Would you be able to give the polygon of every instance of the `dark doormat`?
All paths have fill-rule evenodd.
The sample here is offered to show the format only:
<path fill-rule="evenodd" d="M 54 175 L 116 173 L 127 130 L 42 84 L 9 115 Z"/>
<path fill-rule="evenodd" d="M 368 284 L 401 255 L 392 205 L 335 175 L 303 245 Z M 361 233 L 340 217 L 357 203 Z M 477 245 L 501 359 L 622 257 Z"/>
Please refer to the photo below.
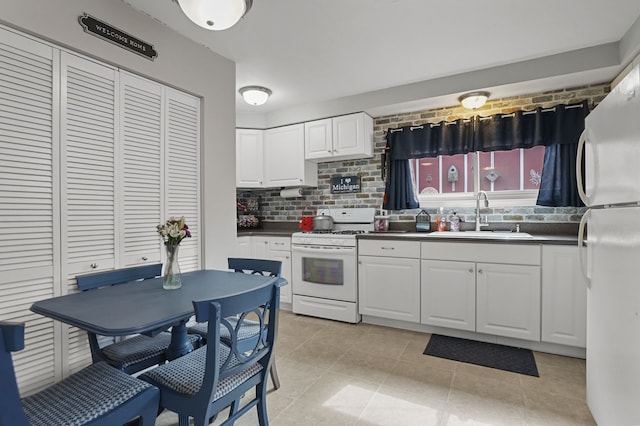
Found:
<path fill-rule="evenodd" d="M 484 366 L 531 376 L 539 377 L 535 359 L 531 350 L 490 343 L 476 341 L 433 334 L 423 353 L 427 355 Z"/>

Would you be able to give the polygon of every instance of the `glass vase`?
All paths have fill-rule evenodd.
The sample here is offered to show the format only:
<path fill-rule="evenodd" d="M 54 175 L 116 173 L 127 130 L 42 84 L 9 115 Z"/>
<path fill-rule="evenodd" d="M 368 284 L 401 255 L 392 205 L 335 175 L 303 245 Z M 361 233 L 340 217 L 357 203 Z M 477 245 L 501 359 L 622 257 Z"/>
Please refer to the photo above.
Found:
<path fill-rule="evenodd" d="M 181 273 L 178 259 L 179 249 L 179 245 L 165 245 L 166 253 L 166 260 L 163 266 L 163 288 L 167 290 L 173 290 L 178 289 L 182 286 L 181 277 Z"/>

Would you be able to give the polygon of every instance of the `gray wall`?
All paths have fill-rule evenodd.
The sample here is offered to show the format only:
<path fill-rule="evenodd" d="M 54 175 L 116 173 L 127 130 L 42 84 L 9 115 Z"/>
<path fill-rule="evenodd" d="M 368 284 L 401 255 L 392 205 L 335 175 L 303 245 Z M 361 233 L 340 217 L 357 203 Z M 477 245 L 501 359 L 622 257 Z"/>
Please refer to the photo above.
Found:
<path fill-rule="evenodd" d="M 203 266 L 210 268 L 226 268 L 226 261 L 230 248 L 235 246 L 235 215 L 234 210 L 235 186 L 235 63 L 179 35 L 163 25 L 136 11 L 120 0 L 0 0 L 0 22 L 81 53 L 201 97 L 202 101 L 202 192 Z M 84 32 L 78 22 L 78 16 L 87 13 L 155 46 L 159 56 L 153 62 Z"/>

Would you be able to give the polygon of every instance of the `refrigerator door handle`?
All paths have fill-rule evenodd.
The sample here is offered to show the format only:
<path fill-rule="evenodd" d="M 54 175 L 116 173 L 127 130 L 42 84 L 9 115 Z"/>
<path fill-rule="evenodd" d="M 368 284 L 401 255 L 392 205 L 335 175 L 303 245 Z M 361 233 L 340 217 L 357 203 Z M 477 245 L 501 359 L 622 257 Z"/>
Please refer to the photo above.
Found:
<path fill-rule="evenodd" d="M 583 166 L 582 168 L 584 151 L 586 148 L 586 128 L 581 134 L 579 140 L 577 151 L 576 166 L 576 180 L 578 193 L 580 198 L 585 205 L 590 206 L 589 198 L 585 191 L 583 179 Z"/>
<path fill-rule="evenodd" d="M 588 209 L 584 214 L 580 222 L 578 233 L 578 247 L 579 255 L 580 269 L 587 282 L 587 288 L 591 288 L 590 259 L 590 247 L 587 240 L 586 248 L 584 243 L 585 231 L 585 227 L 587 224 L 591 215 L 591 209 Z M 587 252 L 585 254 L 585 249 Z"/>

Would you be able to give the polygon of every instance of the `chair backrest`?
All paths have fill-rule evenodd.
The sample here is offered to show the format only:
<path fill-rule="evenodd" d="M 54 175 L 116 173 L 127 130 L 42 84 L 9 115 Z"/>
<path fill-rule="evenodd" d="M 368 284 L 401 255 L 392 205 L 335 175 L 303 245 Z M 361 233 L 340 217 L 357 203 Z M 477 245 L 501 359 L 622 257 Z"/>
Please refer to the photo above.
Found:
<path fill-rule="evenodd" d="M 212 400 L 219 381 L 238 372 L 258 363 L 262 365 L 262 379 L 266 380 L 268 376 L 268 368 L 277 329 L 277 311 L 279 307 L 280 287 L 274 283 L 273 285 L 221 299 L 193 302 L 197 322 L 203 322 L 208 321 L 208 329 L 206 361 L 204 382 L 195 398 Z M 260 328 L 267 331 L 261 333 L 253 348 L 247 351 L 245 346 L 240 350 L 237 343 L 244 337 L 237 333 L 245 320 L 259 322 Z M 221 327 L 226 328 L 230 334 L 231 341 L 224 344 L 220 343 Z M 220 354 L 230 350 L 230 354 L 226 359 L 220 360 Z M 228 320 L 234 317 L 235 321 Z"/>
<path fill-rule="evenodd" d="M 21 406 L 19 390 L 16 379 L 14 367 L 11 355 L 11 352 L 19 351 L 24 348 L 24 324 L 0 322 L 0 395 L 0 425 L 30 425 Z"/>
<path fill-rule="evenodd" d="M 116 285 L 126 283 L 131 281 L 148 279 L 160 276 L 162 272 L 162 263 L 129 268 L 113 270 L 85 275 L 76 276 L 78 288 L 83 291 L 94 289 L 100 287 L 111 285 Z"/>
<path fill-rule="evenodd" d="M 228 268 L 233 270 L 236 272 L 247 273 L 266 276 L 280 277 L 282 268 L 282 261 L 248 258 L 228 258 Z"/>

